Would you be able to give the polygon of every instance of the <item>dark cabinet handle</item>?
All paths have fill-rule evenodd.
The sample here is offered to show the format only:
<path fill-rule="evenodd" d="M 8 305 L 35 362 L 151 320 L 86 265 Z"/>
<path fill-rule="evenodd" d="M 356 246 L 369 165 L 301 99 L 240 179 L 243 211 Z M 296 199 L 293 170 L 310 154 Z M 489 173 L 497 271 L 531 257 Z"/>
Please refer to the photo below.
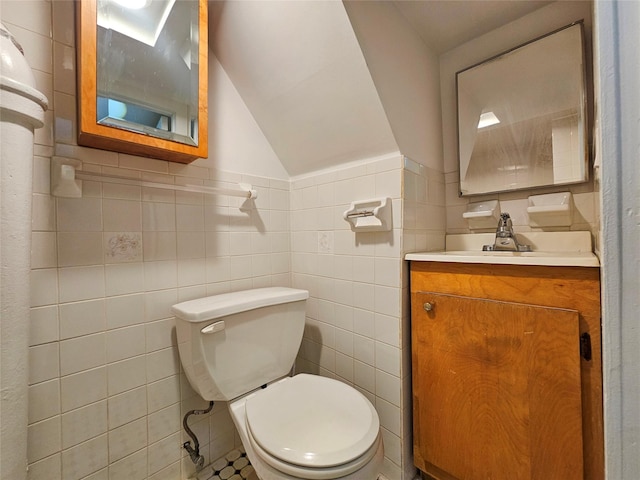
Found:
<path fill-rule="evenodd" d="M 580 353 L 583 359 L 589 362 L 592 358 L 592 352 L 591 339 L 589 333 L 584 332 L 580 337 Z"/>

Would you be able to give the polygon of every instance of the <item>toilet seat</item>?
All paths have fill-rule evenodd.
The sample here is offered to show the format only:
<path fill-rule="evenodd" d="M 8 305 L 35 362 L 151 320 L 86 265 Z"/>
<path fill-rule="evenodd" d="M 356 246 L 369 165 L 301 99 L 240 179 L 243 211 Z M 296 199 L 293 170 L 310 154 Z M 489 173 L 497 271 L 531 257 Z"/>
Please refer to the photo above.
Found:
<path fill-rule="evenodd" d="M 292 478 L 310 480 L 327 480 L 340 479 L 361 469 L 374 459 L 378 454 L 381 462 L 382 455 L 382 439 L 380 434 L 370 449 L 362 456 L 346 464 L 327 468 L 307 468 L 283 462 L 265 452 L 255 441 L 249 432 L 249 442 L 254 452 L 263 462 L 282 474 L 285 474 L 287 479 Z"/>
<path fill-rule="evenodd" d="M 370 461 L 378 449 L 380 441 L 380 428 L 378 416 L 372 405 L 360 392 L 339 381 L 313 375 L 300 374 L 275 383 L 247 398 L 245 406 L 247 433 L 253 448 L 263 460 L 277 470 L 299 478 L 318 479 L 337 478 L 354 472 Z"/>

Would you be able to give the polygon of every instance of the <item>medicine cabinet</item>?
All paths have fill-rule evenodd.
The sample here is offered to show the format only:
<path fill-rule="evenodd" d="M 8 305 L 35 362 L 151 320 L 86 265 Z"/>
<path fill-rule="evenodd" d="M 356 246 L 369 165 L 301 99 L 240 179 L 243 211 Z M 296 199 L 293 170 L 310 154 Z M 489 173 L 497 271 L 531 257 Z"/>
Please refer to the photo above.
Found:
<path fill-rule="evenodd" d="M 584 182 L 588 180 L 588 140 L 587 97 L 583 22 L 578 22 L 461 71 L 456 74 L 458 110 L 458 147 L 461 196 Z"/>
<path fill-rule="evenodd" d="M 76 2 L 78 81 L 78 144 L 87 146 L 184 163 L 208 156 L 207 95 L 208 69 L 207 58 L 207 0 L 83 0 Z"/>

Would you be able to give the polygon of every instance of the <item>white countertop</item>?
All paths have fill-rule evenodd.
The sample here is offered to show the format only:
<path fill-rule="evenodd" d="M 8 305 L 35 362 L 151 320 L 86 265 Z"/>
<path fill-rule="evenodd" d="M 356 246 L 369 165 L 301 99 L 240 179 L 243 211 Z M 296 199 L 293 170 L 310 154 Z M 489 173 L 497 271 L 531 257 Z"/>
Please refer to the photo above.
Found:
<path fill-rule="evenodd" d="M 593 253 L 587 252 L 515 252 L 493 251 L 442 251 L 438 252 L 410 253 L 405 256 L 405 260 L 416 261 L 423 261 L 465 263 L 503 264 L 526 265 L 555 266 L 566 266 L 599 267 L 599 260 Z"/>
<path fill-rule="evenodd" d="M 591 236 L 589 232 L 579 232 L 529 232 L 517 235 L 520 243 L 529 244 L 533 247 L 533 252 L 489 251 L 482 251 L 482 246 L 486 244 L 492 244 L 495 238 L 494 234 L 470 234 L 450 235 L 446 237 L 446 251 L 422 252 L 405 254 L 405 259 L 411 261 L 425 261 L 467 263 L 504 264 L 525 265 L 599 267 L 598 257 L 591 250 Z"/>

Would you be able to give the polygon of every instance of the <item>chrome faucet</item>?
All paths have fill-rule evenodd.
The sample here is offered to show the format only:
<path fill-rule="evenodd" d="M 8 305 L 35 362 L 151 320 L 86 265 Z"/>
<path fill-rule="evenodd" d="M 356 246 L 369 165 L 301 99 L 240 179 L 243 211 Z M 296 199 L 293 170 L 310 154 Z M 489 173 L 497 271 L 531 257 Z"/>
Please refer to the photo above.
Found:
<path fill-rule="evenodd" d="M 504 251 L 527 252 L 531 251 L 531 245 L 524 245 L 519 243 L 513 229 L 512 221 L 510 217 L 509 213 L 502 213 L 497 227 L 494 245 L 483 245 L 483 251 Z"/>

